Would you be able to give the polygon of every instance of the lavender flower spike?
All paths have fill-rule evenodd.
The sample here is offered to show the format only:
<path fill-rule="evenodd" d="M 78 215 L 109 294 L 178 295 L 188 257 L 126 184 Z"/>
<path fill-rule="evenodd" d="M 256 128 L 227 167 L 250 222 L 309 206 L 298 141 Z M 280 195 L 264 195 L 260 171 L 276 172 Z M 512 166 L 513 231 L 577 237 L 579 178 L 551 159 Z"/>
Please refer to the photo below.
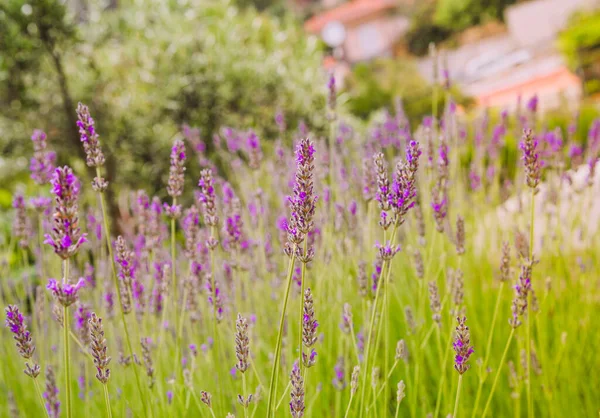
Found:
<path fill-rule="evenodd" d="M 98 317 L 95 313 L 92 313 L 89 320 L 91 345 L 91 351 L 97 371 L 96 377 L 101 383 L 105 384 L 108 382 L 110 375 L 110 370 L 108 366 L 111 360 L 111 357 L 107 355 L 107 345 L 104 336 L 104 332 L 102 323 L 102 319 Z"/>
<path fill-rule="evenodd" d="M 78 293 L 81 288 L 85 286 L 85 279 L 81 277 L 75 285 L 70 284 L 68 281 L 64 283 L 60 283 L 54 279 L 50 279 L 47 287 L 52 293 L 55 298 L 62 306 L 67 307 L 75 303 L 78 299 Z"/>
<path fill-rule="evenodd" d="M 540 179 L 541 163 L 537 149 L 538 141 L 534 137 L 531 130 L 529 129 L 524 131 L 523 139 L 520 144 L 520 148 L 523 153 L 522 159 L 525 168 L 526 182 L 527 186 L 534 189 L 538 186 Z"/>
<path fill-rule="evenodd" d="M 529 292 L 532 292 L 531 284 L 532 262 L 527 262 L 521 266 L 521 272 L 516 286 L 515 284 L 515 296 L 513 300 L 511 308 L 512 316 L 509 320 L 509 324 L 514 328 L 516 328 L 522 324 L 520 318 L 526 313 L 528 304 L 528 298 Z"/>
<path fill-rule="evenodd" d="M 44 242 L 50 245 L 54 248 L 55 253 L 63 259 L 69 258 L 75 254 L 81 245 L 87 241 L 85 233 L 82 233 L 78 225 L 78 201 L 80 189 L 80 185 L 71 168 L 67 166 L 56 168 L 51 181 L 52 187 L 51 193 L 55 196 L 55 208 L 53 216 L 53 226 L 51 234 L 46 234 Z"/>
<path fill-rule="evenodd" d="M 260 168 L 260 164 L 263 157 L 259 138 L 254 131 L 250 130 L 248 133 L 247 140 L 249 163 L 250 168 L 255 170 Z"/>
<path fill-rule="evenodd" d="M 249 355 L 249 348 L 248 325 L 246 318 L 242 317 L 240 313 L 238 315 L 236 323 L 235 344 L 237 361 L 236 366 L 237 370 L 243 373 L 248 369 L 249 365 L 248 361 Z"/>
<path fill-rule="evenodd" d="M 54 170 L 54 166 L 56 159 L 56 154 L 52 151 L 47 151 L 46 133 L 41 130 L 37 129 L 33 131 L 31 138 L 33 143 L 34 151 L 33 157 L 31 158 L 30 163 L 31 178 L 39 185 L 43 185 L 48 183 Z"/>
<path fill-rule="evenodd" d="M 174 141 L 170 158 L 170 169 L 167 189 L 168 195 L 174 198 L 180 196 L 183 192 L 185 165 L 186 156 L 185 149 L 185 145 L 183 141 L 179 139 Z"/>
<path fill-rule="evenodd" d="M 34 345 L 30 334 L 24 321 L 24 317 L 16 305 L 9 305 L 6 309 L 6 325 L 14 335 L 13 337 L 16 342 L 16 344 L 19 354 L 26 359 L 31 359 L 35 351 L 35 345 Z M 35 379 L 40 374 L 40 367 L 35 361 L 31 367 L 28 362 L 26 365 L 25 374 Z"/>
<path fill-rule="evenodd" d="M 291 395 L 290 408 L 291 414 L 293 418 L 302 418 L 304 415 L 305 406 L 304 397 L 304 383 L 299 367 L 298 362 L 295 362 L 290 376 L 291 380 Z"/>
<path fill-rule="evenodd" d="M 455 358 L 455 368 L 462 376 L 470 367 L 468 361 L 474 350 L 470 343 L 470 335 L 469 328 L 465 325 L 466 317 L 457 317 L 458 325 L 456 328 L 456 335 L 453 347 L 456 353 Z"/>
<path fill-rule="evenodd" d="M 312 293 L 310 288 L 307 288 L 304 293 L 303 312 L 303 323 L 302 338 L 304 346 L 308 348 L 312 347 L 316 343 L 317 339 L 317 328 L 319 324 L 315 318 L 315 314 L 314 310 Z"/>
<path fill-rule="evenodd" d="M 80 139 L 83 144 L 84 150 L 86 154 L 86 162 L 89 167 L 98 167 L 104 165 L 105 158 L 100 147 L 99 137 L 94 127 L 95 121 L 91 116 L 87 106 L 79 103 L 77 107 L 77 112 L 78 118 L 77 125 L 79 129 Z"/>
<path fill-rule="evenodd" d="M 30 230 L 29 219 L 28 221 L 26 210 L 24 198 L 21 194 L 16 194 L 13 200 L 12 206 L 15 210 L 15 217 L 13 223 L 13 232 L 14 236 L 18 239 L 19 246 L 22 248 L 27 248 Z"/>
<path fill-rule="evenodd" d="M 200 188 L 199 200 L 202 206 L 205 223 L 209 226 L 218 226 L 219 219 L 216 213 L 216 198 L 212 172 L 210 169 L 203 169 L 200 175 L 200 179 L 198 185 Z"/>
<path fill-rule="evenodd" d="M 44 399 L 46 399 L 46 408 L 50 417 L 53 418 L 59 418 L 60 414 L 60 401 L 58 396 L 59 392 L 58 388 L 56 384 L 56 380 L 54 372 L 51 366 L 47 366 L 45 374 L 46 380 L 45 391 L 43 394 Z"/>
<path fill-rule="evenodd" d="M 314 227 L 313 220 L 317 198 L 313 190 L 314 160 L 315 149 L 312 142 L 307 138 L 301 140 L 297 147 L 296 154 L 296 161 L 297 165 L 293 192 L 293 196 L 289 196 L 288 201 L 290 205 L 291 213 L 287 228 L 288 236 L 287 252 L 290 257 L 292 245 L 298 245 L 303 242 L 306 236 Z"/>
<path fill-rule="evenodd" d="M 396 175 L 392 187 L 392 192 L 390 198 L 390 203 L 394 212 L 396 225 L 400 225 L 404 223 L 406 215 L 411 208 L 415 205 L 417 192 L 416 187 L 416 173 L 418 169 L 418 162 L 421 151 L 418 142 L 414 141 L 410 141 L 407 148 L 406 155 L 406 162 L 399 162 L 396 169 Z"/>

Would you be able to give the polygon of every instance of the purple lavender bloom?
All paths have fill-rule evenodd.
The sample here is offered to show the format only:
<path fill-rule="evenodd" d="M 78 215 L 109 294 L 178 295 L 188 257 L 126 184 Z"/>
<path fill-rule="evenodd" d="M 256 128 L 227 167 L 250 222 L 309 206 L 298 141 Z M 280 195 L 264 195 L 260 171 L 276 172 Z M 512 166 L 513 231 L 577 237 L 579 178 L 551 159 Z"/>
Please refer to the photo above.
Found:
<path fill-rule="evenodd" d="M 336 102 L 337 98 L 336 85 L 336 80 L 333 72 L 331 72 L 328 81 L 327 85 L 328 93 L 328 98 L 327 102 L 330 113 L 328 116 L 331 120 L 335 119 Z"/>
<path fill-rule="evenodd" d="M 218 281 L 215 281 L 214 300 L 213 295 L 212 284 L 210 280 L 208 280 L 206 286 L 208 297 L 208 301 L 211 306 L 214 304 L 215 306 L 216 319 L 218 323 L 223 319 L 224 309 L 224 302 L 219 285 Z"/>
<path fill-rule="evenodd" d="M 314 159 L 315 148 L 312 142 L 308 139 L 302 139 L 297 147 L 296 154 L 296 160 L 297 166 L 293 191 L 293 195 L 287 198 L 291 211 L 291 215 L 289 220 L 287 229 L 288 233 L 289 247 L 293 244 L 297 246 L 304 240 L 306 236 L 314 227 L 313 219 L 316 205 L 317 197 L 313 191 Z"/>
<path fill-rule="evenodd" d="M 276 112 L 275 117 L 275 122 L 279 130 L 280 134 L 282 134 L 286 131 L 286 126 L 285 117 L 282 110 L 280 109 Z"/>
<path fill-rule="evenodd" d="M 174 141 L 171 151 L 169 179 L 167 189 L 168 195 L 174 198 L 181 196 L 183 190 L 186 154 L 185 151 L 185 145 L 183 141 L 179 139 Z"/>
<path fill-rule="evenodd" d="M 14 335 L 13 337 L 16 342 L 16 345 L 20 355 L 26 359 L 31 359 L 35 351 L 35 346 L 32 341 L 31 335 L 27 328 L 22 314 L 17 306 L 13 305 L 9 305 L 5 310 L 6 315 L 6 319 L 5 323 L 6 325 Z"/>
<path fill-rule="evenodd" d="M 481 185 L 481 178 L 475 170 L 475 168 L 471 166 L 471 170 L 469 172 L 470 188 L 474 191 L 478 190 Z"/>
<path fill-rule="evenodd" d="M 406 162 L 401 162 L 397 165 L 395 177 L 392 186 L 392 192 L 390 196 L 390 202 L 394 212 L 396 225 L 401 225 L 405 220 L 406 215 L 411 208 L 415 206 L 416 192 L 416 173 L 418 169 L 418 162 L 421 152 L 419 145 L 416 141 L 410 141 L 407 148 L 406 155 Z"/>
<path fill-rule="evenodd" d="M 45 213 L 49 211 L 50 208 L 52 203 L 52 199 L 48 197 L 40 196 L 36 197 L 31 198 L 29 202 L 32 207 L 37 211 L 41 213 Z"/>
<path fill-rule="evenodd" d="M 334 372 L 335 376 L 332 383 L 334 387 L 338 390 L 342 390 L 346 387 L 345 374 L 345 365 L 343 357 L 339 357 L 334 367 Z"/>
<path fill-rule="evenodd" d="M 348 208 L 348 210 L 352 216 L 356 216 L 357 212 L 357 202 L 354 200 L 352 200 L 349 205 Z"/>
<path fill-rule="evenodd" d="M 45 406 L 50 418 L 59 418 L 60 414 L 60 408 L 59 391 L 56 382 L 55 375 L 52 368 L 49 366 L 47 366 L 45 375 L 46 379 L 46 389 L 44 393 L 43 392 L 43 397 L 46 401 Z"/>
<path fill-rule="evenodd" d="M 250 130 L 247 137 L 246 141 L 248 150 L 249 164 L 250 168 L 255 169 L 259 168 L 263 156 L 260 144 L 260 140 L 254 131 Z"/>
<path fill-rule="evenodd" d="M 59 303 L 63 306 L 67 307 L 75 303 L 78 299 L 78 294 L 79 290 L 85 286 L 85 280 L 81 277 L 75 285 L 73 285 L 68 282 L 64 283 L 60 283 L 54 279 L 50 279 L 47 287 L 51 292 L 57 301 Z"/>
<path fill-rule="evenodd" d="M 77 109 L 78 118 L 77 125 L 79 129 L 80 139 L 83 144 L 84 150 L 86 154 L 86 162 L 88 166 L 93 167 L 103 166 L 105 158 L 100 147 L 99 137 L 95 129 L 95 121 L 91 116 L 88 107 L 79 102 Z"/>
<path fill-rule="evenodd" d="M 67 166 L 56 168 L 51 181 L 52 187 L 52 193 L 55 197 L 55 210 L 53 216 L 53 226 L 51 234 L 45 234 L 45 239 L 44 243 L 51 245 L 54 249 L 55 253 L 63 259 L 67 259 L 75 254 L 81 245 L 87 241 L 86 234 L 82 233 L 78 225 L 78 201 L 80 189 L 80 185 L 71 168 Z"/>
<path fill-rule="evenodd" d="M 470 343 L 470 335 L 469 328 L 465 325 L 466 319 L 465 317 L 457 317 L 458 325 L 456 328 L 456 335 L 453 347 L 456 353 L 455 358 L 455 368 L 461 376 L 470 368 L 468 361 L 474 350 Z"/>
<path fill-rule="evenodd" d="M 213 178 L 212 171 L 208 169 L 201 170 L 201 176 L 198 184 L 200 191 L 198 199 L 202 206 L 205 223 L 210 226 L 217 226 L 219 219 L 216 213 L 216 200 L 215 189 L 213 183 Z"/>
<path fill-rule="evenodd" d="M 13 222 L 13 232 L 14 236 L 18 239 L 19 245 L 22 248 L 27 248 L 30 233 L 30 229 L 29 220 L 26 213 L 26 209 L 23 195 L 17 193 L 14 197 L 12 205 L 15 210 L 15 216 Z"/>
<path fill-rule="evenodd" d="M 583 155 L 583 148 L 580 146 L 576 144 L 572 144 L 569 150 L 569 158 L 574 159 Z"/>
<path fill-rule="evenodd" d="M 382 260 L 388 261 L 392 259 L 401 249 L 400 245 L 392 246 L 391 242 L 387 241 L 384 245 L 379 244 L 381 243 L 376 243 L 376 245 L 375 245 L 379 252 L 379 255 Z"/>
<path fill-rule="evenodd" d="M 434 218 L 436 222 L 436 230 L 439 232 L 443 232 L 444 228 L 444 220 L 447 214 L 447 198 L 445 192 L 440 191 L 439 188 L 435 187 L 432 193 L 432 200 L 431 205 L 433 212 Z"/>
<path fill-rule="evenodd" d="M 166 393 L 168 404 L 171 404 L 173 399 L 173 392 L 169 390 L 169 391 L 166 392 Z"/>
<path fill-rule="evenodd" d="M 527 184 L 530 188 L 536 188 L 540 182 L 541 162 L 537 151 L 538 141 L 533 136 L 531 130 L 525 130 L 524 133 L 523 138 L 520 144 L 520 148 L 523 153 L 522 160 L 524 164 Z"/>
<path fill-rule="evenodd" d="M 301 418 L 304 416 L 305 406 L 304 395 L 305 397 L 304 386 L 304 381 L 301 374 L 298 362 L 296 361 L 293 366 L 290 378 L 291 378 L 291 389 L 290 396 L 291 394 L 290 408 L 291 414 L 293 418 Z"/>
<path fill-rule="evenodd" d="M 538 106 L 538 97 L 537 95 L 533 95 L 527 103 L 527 108 L 530 112 L 535 113 L 536 113 Z"/>
<path fill-rule="evenodd" d="M 562 138 L 560 134 L 560 130 L 555 130 L 545 133 L 544 138 L 545 142 L 551 153 L 557 153 L 562 150 L 563 142 Z"/>
<path fill-rule="evenodd" d="M 221 128 L 221 134 L 225 139 L 228 150 L 231 154 L 234 154 L 240 150 L 242 141 L 241 137 L 237 131 L 232 128 L 228 127 Z"/>
<path fill-rule="evenodd" d="M 34 148 L 34 154 L 30 161 L 31 178 L 39 185 L 43 185 L 48 183 L 54 170 L 56 159 L 56 155 L 54 151 L 47 151 L 46 133 L 41 130 L 37 129 L 33 131 L 31 138 Z"/>

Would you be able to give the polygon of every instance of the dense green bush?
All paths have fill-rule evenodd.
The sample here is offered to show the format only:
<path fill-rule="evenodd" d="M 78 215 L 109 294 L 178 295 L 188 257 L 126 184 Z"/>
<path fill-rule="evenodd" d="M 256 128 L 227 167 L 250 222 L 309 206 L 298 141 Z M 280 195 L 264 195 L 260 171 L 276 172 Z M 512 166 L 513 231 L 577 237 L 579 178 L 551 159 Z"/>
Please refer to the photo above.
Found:
<path fill-rule="evenodd" d="M 573 16 L 568 27 L 562 33 L 559 38 L 559 46 L 565 56 L 570 67 L 575 70 L 579 71 L 584 78 L 585 82 L 585 93 L 590 94 L 600 91 L 600 84 L 597 82 L 600 77 L 600 12 L 597 11 L 589 13 L 579 13 Z"/>
<path fill-rule="evenodd" d="M 2 10 L 3 42 L 0 54 L 0 78 L 11 81 L 0 92 L 0 104 L 5 110 L 0 117 L 0 148 L 5 155 L 28 155 L 32 152 L 29 137 L 34 127 L 48 131 L 50 145 L 59 150 L 59 163 L 80 150 L 74 122 L 77 101 L 87 102 L 96 118 L 98 130 L 110 154 L 109 177 L 134 187 L 161 184 L 168 164 L 169 146 L 183 122 L 199 127 L 203 138 L 209 141 L 222 125 L 251 126 L 263 137 L 274 137 L 277 130 L 273 120 L 276 109 L 281 109 L 292 126 L 302 118 L 318 129 L 323 123 L 325 78 L 320 66 L 321 56 L 317 41 L 305 36 L 299 24 L 288 17 L 277 19 L 258 13 L 252 8 L 240 11 L 229 2 L 196 0 L 172 2 L 119 2 L 118 9 L 104 10 L 91 7 L 72 17 L 58 0 L 39 0 L 28 5 L 22 0 L 11 0 Z M 41 38 L 41 22 L 47 22 L 53 43 L 47 46 Z M 73 25 L 76 18 L 82 23 Z"/>

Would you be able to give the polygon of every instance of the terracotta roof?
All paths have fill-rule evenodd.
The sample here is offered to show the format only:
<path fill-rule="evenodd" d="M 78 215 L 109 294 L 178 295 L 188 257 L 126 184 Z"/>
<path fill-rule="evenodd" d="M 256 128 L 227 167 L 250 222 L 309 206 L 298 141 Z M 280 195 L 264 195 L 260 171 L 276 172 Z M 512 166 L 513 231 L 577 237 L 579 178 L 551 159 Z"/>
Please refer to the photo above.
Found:
<path fill-rule="evenodd" d="M 328 10 L 314 16 L 304 23 L 304 27 L 306 31 L 317 34 L 324 28 L 327 23 L 334 21 L 339 21 L 343 23 L 348 23 L 365 17 L 378 12 L 397 6 L 397 0 L 354 0 L 342 4 L 339 6 Z"/>

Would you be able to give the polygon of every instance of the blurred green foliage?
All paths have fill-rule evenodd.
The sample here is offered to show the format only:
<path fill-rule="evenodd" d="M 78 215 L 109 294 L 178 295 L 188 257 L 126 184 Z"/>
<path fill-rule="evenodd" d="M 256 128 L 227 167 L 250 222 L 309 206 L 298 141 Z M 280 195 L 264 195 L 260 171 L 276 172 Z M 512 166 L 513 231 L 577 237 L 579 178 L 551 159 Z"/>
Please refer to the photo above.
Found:
<path fill-rule="evenodd" d="M 571 68 L 580 72 L 584 78 L 585 82 L 585 93 L 590 94 L 595 93 L 600 91 L 600 84 L 598 80 L 600 77 L 600 11 L 577 13 L 572 17 L 568 26 L 559 36 L 559 47 L 565 56 L 568 63 Z"/>
<path fill-rule="evenodd" d="M 412 16 L 411 27 L 407 34 L 407 44 L 410 52 L 419 56 L 427 54 L 429 43 L 440 43 L 446 41 L 456 34 L 470 27 L 492 20 L 503 21 L 504 10 L 512 4 L 516 3 L 516 0 L 491 0 L 487 1 L 477 0 L 426 0 L 419 3 Z"/>
<path fill-rule="evenodd" d="M 395 97 L 402 97 L 404 109 L 412 125 L 416 126 L 424 116 L 432 113 L 433 87 L 420 76 L 414 63 L 408 58 L 404 59 L 380 59 L 367 63 L 362 63 L 355 66 L 352 72 L 346 79 L 346 88 L 349 94 L 348 105 L 348 110 L 357 117 L 364 119 L 368 119 L 372 113 L 382 108 L 393 109 Z M 472 102 L 455 89 L 452 89 L 452 95 L 457 102 L 464 105 L 468 105 Z M 444 106 L 444 95 L 440 88 L 438 94 L 438 108 L 440 112 Z"/>
<path fill-rule="evenodd" d="M 71 14 L 59 0 L 11 0 L 0 7 L 0 80 L 11 80 L 2 84 L 0 94 L 0 150 L 3 155 L 14 160 L 16 156 L 29 156 L 33 150 L 29 138 L 34 127 L 47 130 L 50 146 L 59 151 L 59 163 L 71 162 L 81 151 L 74 122 L 76 105 L 79 100 L 89 105 L 110 162 L 107 166 L 110 180 L 120 183 L 160 191 L 168 172 L 170 144 L 184 122 L 199 127 L 203 137 L 208 143 L 221 126 L 252 127 L 264 138 L 275 137 L 274 115 L 278 108 L 283 111 L 291 127 L 301 118 L 317 129 L 324 125 L 325 77 L 321 68 L 321 50 L 316 40 L 305 36 L 299 23 L 286 15 L 280 19 L 259 13 L 252 7 L 240 11 L 230 1 L 188 0 L 165 2 L 160 0 L 119 2 L 117 8 L 106 8 L 92 5 Z M 43 33 L 50 35 L 50 43 L 44 40 Z"/>

